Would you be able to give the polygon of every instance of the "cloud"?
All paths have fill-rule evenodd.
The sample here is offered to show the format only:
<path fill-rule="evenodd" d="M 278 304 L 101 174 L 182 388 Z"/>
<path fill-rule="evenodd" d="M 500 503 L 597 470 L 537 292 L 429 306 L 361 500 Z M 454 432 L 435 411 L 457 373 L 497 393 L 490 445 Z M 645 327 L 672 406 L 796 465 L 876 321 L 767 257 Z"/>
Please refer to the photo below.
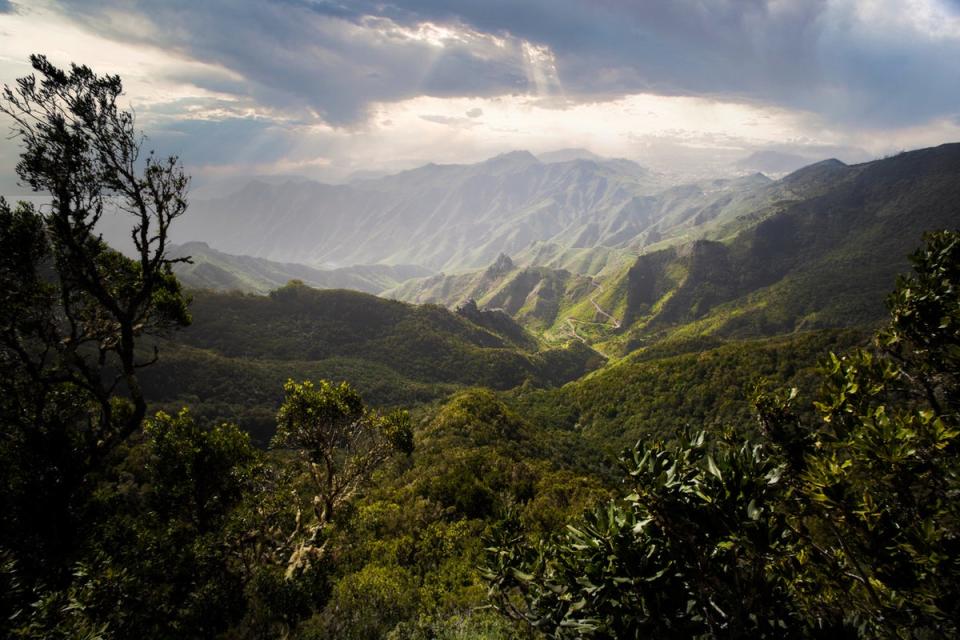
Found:
<path fill-rule="evenodd" d="M 457 127 L 473 127 L 478 125 L 478 123 L 470 117 L 463 117 L 432 114 L 419 115 L 421 120 L 438 124 Z"/>
<path fill-rule="evenodd" d="M 696 95 L 748 100 L 819 113 L 832 122 L 884 125 L 914 123 L 957 111 L 960 98 L 960 15 L 939 0 L 869 0 L 786 2 L 782 0 L 676 0 L 656 3 L 578 2 L 571 0 L 531 0 L 518 12 L 513 1 L 497 0 L 480 3 L 423 1 L 401 3 L 413 11 L 410 19 L 459 20 L 480 31 L 508 30 L 515 37 L 546 46 L 553 54 L 562 86 L 573 99 L 650 92 L 666 95 Z"/>
<path fill-rule="evenodd" d="M 384 16 L 351 12 L 331 5 L 285 1 L 268 2 L 227 0 L 114 3 L 77 0 L 61 4 L 61 11 L 103 36 L 164 48 L 215 67 L 223 68 L 243 79 L 246 88 L 233 90 L 268 108 L 308 116 L 317 116 L 334 125 L 355 125 L 366 120 L 371 103 L 400 100 L 419 95 L 444 96 L 489 96 L 529 90 L 519 41 L 478 32 L 459 25 L 443 26 L 419 23 L 402 24 Z M 208 77 L 184 75 L 180 77 L 201 86 L 211 86 Z M 230 89 L 218 83 L 216 90 Z M 127 28 L 132 21 L 138 29 Z"/>
<path fill-rule="evenodd" d="M 711 154 L 720 162 L 777 144 L 803 155 L 814 148 L 837 148 L 844 159 L 940 142 L 957 135 L 960 110 L 960 0 L 680 0 L 628 3 L 617 0 L 390 0 L 204 0 L 37 0 L 12 6 L 17 13 L 0 15 L 0 26 L 12 36 L 0 39 L 0 68 L 7 82 L 26 71 L 21 61 L 33 50 L 49 53 L 59 65 L 72 59 L 120 76 L 156 149 L 180 153 L 191 165 L 206 167 L 303 167 L 323 177 L 346 169 L 392 170 L 430 161 L 465 162 L 517 148 L 544 150 L 573 145 L 646 161 L 675 158 L 677 166 Z"/>
<path fill-rule="evenodd" d="M 297 128 L 283 126 L 268 120 L 228 117 L 215 119 L 189 119 L 181 118 L 152 127 L 145 147 L 162 151 L 163 155 L 177 155 L 188 160 L 193 165 L 217 164 L 227 162 L 243 163 L 252 162 L 266 163 L 279 161 L 286 157 L 295 143 Z"/>
<path fill-rule="evenodd" d="M 613 98 L 634 93 L 707 96 L 764 103 L 811 111 L 838 123 L 904 124 L 957 113 L 960 91 L 960 12 L 957 0 L 731 0 L 624 3 L 613 0 L 528 0 L 521 4 L 511 0 L 415 0 L 331 2 L 324 0 L 246 0 L 168 1 L 72 0 L 62 3 L 62 11 L 109 37 L 147 41 L 233 72 L 250 84 L 251 98 L 276 109 L 312 111 L 332 124 L 349 125 L 364 121 L 372 103 L 396 101 L 420 95 L 444 97 L 525 94 L 561 95 L 574 102 Z"/>

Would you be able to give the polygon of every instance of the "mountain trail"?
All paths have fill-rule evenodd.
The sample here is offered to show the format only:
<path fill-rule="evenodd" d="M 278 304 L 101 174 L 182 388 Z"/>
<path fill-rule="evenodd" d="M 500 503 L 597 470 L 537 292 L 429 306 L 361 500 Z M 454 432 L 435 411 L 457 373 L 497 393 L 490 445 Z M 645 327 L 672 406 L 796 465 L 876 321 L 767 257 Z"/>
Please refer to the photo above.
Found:
<path fill-rule="evenodd" d="M 606 311 L 596 302 L 596 298 L 603 290 L 602 285 L 596 282 L 595 278 L 591 277 L 591 283 L 596 289 L 589 299 L 589 300 L 596 310 L 598 314 L 609 319 L 610 323 L 609 324 L 615 329 L 621 328 L 621 322 L 612 315 Z"/>
<path fill-rule="evenodd" d="M 591 276 L 591 284 L 596 288 L 588 300 L 593 306 L 599 316 L 609 320 L 606 322 L 597 322 L 585 321 L 572 317 L 567 317 L 565 320 L 570 337 L 577 339 L 586 345 L 597 350 L 588 340 L 577 332 L 577 325 L 597 325 L 617 329 L 621 329 L 622 322 L 602 308 L 596 300 L 596 298 L 603 290 L 602 285 Z"/>

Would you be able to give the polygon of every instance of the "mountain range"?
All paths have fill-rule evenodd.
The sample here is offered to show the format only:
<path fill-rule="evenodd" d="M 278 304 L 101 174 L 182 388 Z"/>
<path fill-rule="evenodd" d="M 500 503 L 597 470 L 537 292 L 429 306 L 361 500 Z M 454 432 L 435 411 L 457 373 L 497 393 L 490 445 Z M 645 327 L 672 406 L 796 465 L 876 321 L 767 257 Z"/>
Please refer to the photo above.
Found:
<path fill-rule="evenodd" d="M 192 200 L 191 211 L 175 226 L 175 239 L 184 244 L 203 241 L 192 250 L 200 255 L 199 266 L 180 271 L 190 286 L 258 291 L 283 283 L 287 273 L 321 286 L 342 286 L 375 292 L 400 282 L 414 264 L 425 272 L 457 272 L 484 267 L 505 252 L 524 264 L 567 269 L 575 273 L 594 274 L 627 261 L 646 249 L 689 240 L 719 229 L 732 218 L 786 196 L 762 173 L 679 185 L 628 160 L 605 159 L 582 149 L 567 149 L 536 156 L 520 150 L 471 165 L 431 165 L 389 176 L 356 180 L 344 185 L 327 185 L 304 179 L 255 179 L 242 185 L 233 180 L 233 190 L 206 189 Z M 397 272 L 328 273 L 357 265 L 403 267 Z M 268 260 L 278 264 L 256 263 L 254 259 Z"/>
<path fill-rule="evenodd" d="M 309 181 L 292 181 L 276 185 L 256 180 L 226 197 L 193 200 L 190 213 L 179 222 L 174 236 L 179 242 L 203 241 L 227 253 L 334 268 L 363 264 L 416 264 L 434 271 L 453 271 L 484 266 L 502 252 L 519 253 L 537 240 L 576 250 L 592 242 L 600 218 L 614 217 L 636 198 L 663 190 L 664 179 L 627 160 L 577 159 L 545 163 L 526 151 L 507 153 L 474 165 L 428 165 L 395 175 L 333 186 Z M 621 224 L 607 233 L 622 231 Z"/>
<path fill-rule="evenodd" d="M 182 244 L 201 240 L 221 253 L 214 257 L 207 248 L 197 246 L 206 266 L 182 271 L 190 285 L 258 291 L 282 282 L 288 272 L 305 274 L 319 286 L 343 286 L 376 292 L 400 283 L 413 264 L 425 273 L 457 273 L 487 267 L 502 252 L 526 266 L 549 267 L 589 275 L 623 267 L 641 253 L 706 237 L 723 240 L 739 230 L 743 216 L 766 216 L 770 207 L 816 195 L 822 174 L 843 163 L 828 160 L 777 182 L 760 173 L 680 184 L 624 159 L 605 159 L 582 149 L 567 149 L 537 156 L 525 151 L 511 152 L 471 165 L 428 165 L 398 174 L 331 185 L 303 179 L 254 179 L 226 193 L 206 189 L 207 197 L 193 198 L 190 212 L 176 225 L 173 238 Z M 327 272 L 359 265 L 384 265 L 403 268 L 392 273 L 316 274 L 292 263 Z M 212 267 L 244 275 L 234 279 Z M 244 256 L 243 260 L 228 261 L 225 254 Z M 253 258 L 279 263 L 254 265 Z"/>
<path fill-rule="evenodd" d="M 249 256 L 228 254 L 214 249 L 204 242 L 188 242 L 171 248 L 170 255 L 175 258 L 190 257 L 190 262 L 178 262 L 174 267 L 176 275 L 185 286 L 192 289 L 205 289 L 213 291 L 239 291 L 250 293 L 266 294 L 283 286 L 293 279 L 318 289 L 349 289 L 375 294 L 394 287 L 405 281 L 430 275 L 431 271 L 416 265 L 361 265 L 337 269 L 323 270 L 296 263 L 283 263 Z"/>
<path fill-rule="evenodd" d="M 219 247 L 246 253 L 237 256 L 194 241 L 175 248 L 177 255 L 193 255 L 193 264 L 178 266 L 178 275 L 189 288 L 266 293 L 296 279 L 312 287 L 353 289 L 407 302 L 441 304 L 453 310 L 475 300 L 476 309 L 501 311 L 555 345 L 575 339 L 615 356 L 662 340 L 700 335 L 751 337 L 870 322 L 883 314 L 882 299 L 926 229 L 956 227 L 960 197 L 960 145 L 949 144 L 853 166 L 831 159 L 806 166 L 775 181 L 761 174 L 665 186 L 659 177 L 626 160 L 606 160 L 574 148 L 538 158 L 526 152 L 512 152 L 475 165 L 430 165 L 399 174 L 334 186 L 303 180 L 270 184 L 253 182 L 228 197 L 204 201 L 184 219 L 180 235 L 202 236 L 205 225 L 213 224 L 221 233 L 207 232 Z M 347 263 L 354 266 L 324 269 L 290 261 L 298 258 L 313 264 Z M 267 207 L 271 215 L 255 214 Z"/>
<path fill-rule="evenodd" d="M 751 177 L 719 192 L 687 195 L 683 207 L 669 207 L 675 193 L 693 189 L 680 186 L 643 199 L 650 204 L 652 226 L 671 230 L 668 236 L 646 246 L 636 237 L 626 243 L 640 254 L 607 267 L 596 277 L 540 266 L 519 265 L 503 256 L 484 270 L 466 274 L 435 276 L 408 282 L 382 294 L 410 301 L 456 305 L 474 297 L 482 307 L 504 308 L 522 322 L 560 340 L 576 337 L 619 354 L 666 339 L 706 335 L 752 337 L 873 322 L 884 315 L 883 297 L 893 286 L 896 274 L 908 269 L 907 255 L 920 244 L 925 230 L 957 227 L 960 217 L 960 144 L 950 144 L 852 166 L 831 159 L 805 167 L 777 181 Z"/>

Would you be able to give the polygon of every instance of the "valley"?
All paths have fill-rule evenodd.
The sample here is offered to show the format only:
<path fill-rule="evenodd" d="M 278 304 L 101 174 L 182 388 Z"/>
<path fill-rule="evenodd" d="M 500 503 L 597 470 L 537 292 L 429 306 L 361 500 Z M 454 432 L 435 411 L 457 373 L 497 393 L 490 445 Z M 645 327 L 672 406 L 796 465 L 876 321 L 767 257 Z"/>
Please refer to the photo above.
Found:
<path fill-rule="evenodd" d="M 528 247 L 511 256 L 501 253 L 483 269 L 432 275 L 425 266 L 378 264 L 329 270 L 222 253 L 202 243 L 178 245 L 176 255 L 194 254 L 193 264 L 176 266 L 184 285 L 195 288 L 192 327 L 161 344 L 167 356 L 143 374 L 151 393 L 164 407 L 191 406 L 203 419 L 237 421 L 263 444 L 269 440 L 280 387 L 287 377 L 346 379 L 374 404 L 407 407 L 438 402 L 461 389 L 476 385 L 501 391 L 556 388 L 562 399 L 604 379 L 623 381 L 627 371 L 653 371 L 648 358 L 673 358 L 692 351 L 718 355 L 726 349 L 764 349 L 768 339 L 784 345 L 828 343 L 807 349 L 812 355 L 855 345 L 886 316 L 883 300 L 925 230 L 956 225 L 955 202 L 960 201 L 960 145 L 944 145 L 855 166 L 829 161 L 806 167 L 775 181 L 750 178 L 704 191 L 703 186 L 671 187 L 647 199 L 658 202 L 648 220 L 666 236 L 629 259 L 638 241 L 633 237 L 612 247 L 622 258 L 593 274 L 522 261 L 532 255 Z M 511 188 L 530 192 L 530 166 L 541 166 L 531 155 L 518 155 L 495 163 L 512 162 Z M 484 163 L 474 168 L 427 168 L 417 181 L 435 171 L 471 174 L 491 169 Z M 411 175 L 379 179 L 397 185 L 408 185 Z M 581 219 L 591 225 L 608 214 L 594 211 Z M 741 384 L 751 386 L 761 377 L 753 371 Z M 791 375 L 776 374 L 779 384 L 793 383 Z M 615 161 L 593 160 L 598 167 L 618 166 Z M 642 432 L 628 430 L 630 440 L 642 437 Z M 674 219 L 663 211 L 686 211 Z M 210 382 L 231 379 L 225 387 Z M 650 433 L 669 434 L 665 426 Z M 671 412 L 656 411 L 662 421 Z M 379 298 L 347 290 L 379 294 Z"/>
<path fill-rule="evenodd" d="M 591 205 L 578 214 L 579 223 L 600 228 L 614 218 L 632 224 L 620 239 L 614 232 L 595 239 L 590 249 L 603 257 L 579 262 L 583 270 L 558 267 L 557 254 L 545 249 L 556 244 L 557 235 L 536 237 L 510 255 L 503 251 L 481 269 L 425 276 L 428 266 L 390 266 L 387 255 L 378 256 L 383 263 L 325 271 L 290 265 L 264 279 L 255 258 L 236 259 L 203 247 L 198 253 L 200 264 L 179 270 L 186 283 L 197 287 L 262 293 L 290 276 L 322 288 L 353 288 L 416 304 L 440 304 L 453 309 L 475 299 L 480 309 L 500 309 L 545 342 L 560 345 L 573 338 L 611 355 L 623 355 L 650 343 L 702 334 L 735 337 L 767 336 L 820 328 L 862 325 L 883 317 L 881 299 L 896 275 L 907 267 L 906 257 L 926 229 L 950 227 L 956 218 L 951 203 L 957 201 L 958 146 L 946 145 L 850 167 L 831 160 L 805 167 L 776 181 L 755 177 L 667 188 L 654 194 L 620 202 L 613 218 L 609 208 Z M 467 182 L 489 172 L 503 179 L 503 162 L 517 170 L 509 186 L 558 206 L 558 192 L 542 191 L 544 165 L 528 154 L 467 167 L 435 167 L 381 179 L 403 193 L 414 191 L 435 172 L 471 176 Z M 205 280 L 194 275 L 209 264 L 213 253 L 224 263 L 216 267 L 234 275 Z M 593 171 L 619 166 L 615 161 L 591 160 Z M 507 227 L 527 218 L 528 213 L 516 212 L 502 221 Z M 431 241 L 422 246 L 410 245 L 412 254 L 424 255 Z M 493 201 L 509 201 L 511 196 L 493 190 Z M 454 183 L 449 193 L 458 193 L 464 183 Z M 566 176 L 571 167 L 549 169 Z"/>

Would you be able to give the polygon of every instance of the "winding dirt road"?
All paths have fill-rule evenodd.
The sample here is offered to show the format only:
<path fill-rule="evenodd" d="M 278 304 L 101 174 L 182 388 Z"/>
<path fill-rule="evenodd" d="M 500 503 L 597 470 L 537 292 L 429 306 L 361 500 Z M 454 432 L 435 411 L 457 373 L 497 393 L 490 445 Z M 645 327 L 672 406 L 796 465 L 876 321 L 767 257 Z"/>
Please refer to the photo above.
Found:
<path fill-rule="evenodd" d="M 608 322 L 596 322 L 584 321 L 571 317 L 565 319 L 571 336 L 588 345 L 590 344 L 584 337 L 577 333 L 576 325 L 581 324 L 607 326 L 618 329 L 622 326 L 621 321 L 602 308 L 596 300 L 596 298 L 603 290 L 602 285 L 596 282 L 595 278 L 591 277 L 590 282 L 595 288 L 588 300 L 594 307 L 598 315 L 608 319 Z"/>

